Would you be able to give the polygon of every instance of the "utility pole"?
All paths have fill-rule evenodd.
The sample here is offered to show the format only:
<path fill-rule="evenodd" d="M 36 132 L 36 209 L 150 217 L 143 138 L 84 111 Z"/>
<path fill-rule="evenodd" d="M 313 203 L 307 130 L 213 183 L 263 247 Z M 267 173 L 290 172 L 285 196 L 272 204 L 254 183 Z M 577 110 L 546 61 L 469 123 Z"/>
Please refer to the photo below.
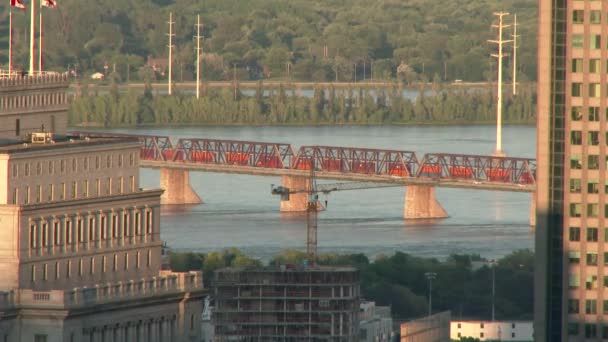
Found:
<path fill-rule="evenodd" d="M 427 272 L 426 271 L 425 276 L 429 282 L 429 296 L 428 313 L 429 318 L 432 314 L 432 283 L 433 279 L 435 279 L 437 275 L 437 273 L 433 272 Z"/>
<path fill-rule="evenodd" d="M 197 42 L 196 53 L 197 58 L 196 65 L 196 98 L 199 99 L 200 95 L 200 65 L 201 53 L 202 49 L 200 45 L 201 37 L 200 32 L 203 25 L 201 24 L 200 23 L 200 15 L 201 14 L 197 15 L 197 25 L 196 23 L 197 30 L 197 34 L 196 38 Z"/>
<path fill-rule="evenodd" d="M 172 12 L 170 12 L 170 18 L 168 23 L 169 25 L 169 34 L 168 32 L 169 40 L 169 46 L 168 44 L 169 52 L 169 59 L 168 64 L 169 62 L 168 79 L 168 94 L 172 96 L 172 53 L 173 47 L 172 40 L 174 35 L 173 32 L 173 25 L 174 23 L 172 19 Z"/>
<path fill-rule="evenodd" d="M 516 79 L 517 73 L 517 37 L 518 39 L 517 30 L 517 17 L 515 13 L 514 17 L 513 32 L 512 38 L 513 37 L 513 67 L 512 89 L 513 96 L 517 94 L 517 89 L 516 91 L 517 85 Z"/>
<path fill-rule="evenodd" d="M 13 76 L 12 75 L 13 67 L 13 31 L 12 14 L 12 10 L 9 9 L 9 77 Z"/>
<path fill-rule="evenodd" d="M 31 16 L 30 39 L 30 54 L 29 75 L 34 77 L 35 69 L 35 41 L 36 21 L 36 17 L 35 13 L 36 5 L 36 0 L 31 0 Z"/>
<path fill-rule="evenodd" d="M 498 17 L 499 21 L 498 25 L 492 25 L 493 28 L 498 28 L 498 40 L 489 40 L 490 43 L 498 44 L 498 53 L 490 56 L 498 58 L 498 70 L 497 93 L 497 117 L 496 140 L 496 149 L 494 152 L 494 156 L 504 156 L 504 152 L 502 150 L 502 64 L 503 58 L 508 55 L 503 54 L 503 44 L 512 42 L 512 40 L 503 40 L 502 35 L 503 29 L 511 26 L 509 25 L 503 25 L 503 17 L 510 14 L 507 12 L 495 12 L 494 15 Z"/>
<path fill-rule="evenodd" d="M 495 322 L 495 271 L 496 261 L 493 259 L 489 261 L 492 269 L 492 301 L 491 316 L 491 320 Z"/>
<path fill-rule="evenodd" d="M 355 62 L 353 65 L 353 73 L 354 83 L 358 82 L 357 81 L 357 73 L 356 75 L 357 69 L 357 65 Z"/>

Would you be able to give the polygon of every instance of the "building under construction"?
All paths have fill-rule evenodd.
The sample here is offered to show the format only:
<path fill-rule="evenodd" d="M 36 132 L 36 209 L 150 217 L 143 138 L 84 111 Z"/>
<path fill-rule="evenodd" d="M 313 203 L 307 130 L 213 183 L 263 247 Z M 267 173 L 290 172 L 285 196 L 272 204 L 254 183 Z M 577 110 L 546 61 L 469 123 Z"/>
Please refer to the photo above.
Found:
<path fill-rule="evenodd" d="M 229 268 L 216 271 L 214 286 L 215 308 L 213 314 L 216 341 L 354 341 L 359 337 L 359 321 L 358 317 L 360 298 L 359 270 L 349 267 L 294 267 L 288 266 L 257 268 Z"/>

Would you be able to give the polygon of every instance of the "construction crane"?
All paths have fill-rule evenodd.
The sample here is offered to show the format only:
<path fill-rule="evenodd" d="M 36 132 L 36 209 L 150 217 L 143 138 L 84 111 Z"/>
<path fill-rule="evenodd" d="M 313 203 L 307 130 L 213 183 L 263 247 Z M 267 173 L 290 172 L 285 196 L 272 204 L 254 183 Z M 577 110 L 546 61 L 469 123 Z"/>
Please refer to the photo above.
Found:
<path fill-rule="evenodd" d="M 365 183 L 355 182 L 326 184 L 316 185 L 314 157 L 310 161 L 309 185 L 307 189 L 292 189 L 282 186 L 272 186 L 271 191 L 272 195 L 281 195 L 281 201 L 286 201 L 290 199 L 290 195 L 294 194 L 307 193 L 308 197 L 306 209 L 307 231 L 306 253 L 308 262 L 313 266 L 317 263 L 317 243 L 318 215 L 319 207 L 318 194 L 321 193 L 326 195 L 332 192 L 337 191 L 353 190 L 388 187 L 403 186 L 403 184 L 397 183 L 381 183 L 363 182 Z"/>

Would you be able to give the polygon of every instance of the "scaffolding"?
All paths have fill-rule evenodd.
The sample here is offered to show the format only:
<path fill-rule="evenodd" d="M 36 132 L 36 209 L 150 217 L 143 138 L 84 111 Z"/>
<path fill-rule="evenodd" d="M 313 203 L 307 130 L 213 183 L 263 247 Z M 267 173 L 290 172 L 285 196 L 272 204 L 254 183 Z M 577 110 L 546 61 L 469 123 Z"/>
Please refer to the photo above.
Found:
<path fill-rule="evenodd" d="M 359 328 L 359 309 L 360 295 L 359 272 L 355 268 L 345 267 L 321 267 L 297 269 L 283 266 L 275 268 L 257 268 L 253 269 L 235 268 L 215 271 L 214 292 L 215 305 L 212 319 L 215 326 L 215 341 L 233 341 L 351 341 L 358 340 Z"/>

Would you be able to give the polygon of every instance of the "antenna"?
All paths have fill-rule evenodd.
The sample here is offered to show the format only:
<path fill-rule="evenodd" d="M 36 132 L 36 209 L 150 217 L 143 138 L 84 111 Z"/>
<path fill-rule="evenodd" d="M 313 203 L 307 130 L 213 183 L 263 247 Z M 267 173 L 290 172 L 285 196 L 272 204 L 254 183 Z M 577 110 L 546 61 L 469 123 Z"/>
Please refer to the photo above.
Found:
<path fill-rule="evenodd" d="M 9 38 L 9 77 L 12 77 L 13 65 L 13 29 L 12 14 L 12 10 L 9 10 L 9 31 L 10 29 Z"/>
<path fill-rule="evenodd" d="M 513 32 L 512 38 L 513 36 L 513 64 L 512 69 L 513 67 L 512 87 L 512 91 L 513 95 L 517 95 L 517 84 L 516 80 L 517 74 L 517 38 L 519 37 L 517 34 L 517 16 L 515 13 L 514 17 Z"/>
<path fill-rule="evenodd" d="M 200 95 L 200 65 L 201 53 L 202 49 L 200 43 L 200 42 L 202 38 L 200 34 L 201 29 L 203 26 L 200 22 L 200 15 L 201 14 L 197 15 L 197 24 L 195 25 L 197 28 L 197 36 L 195 37 L 197 41 L 196 54 L 197 58 L 196 71 L 196 98 L 199 99 Z"/>
<path fill-rule="evenodd" d="M 169 34 L 168 32 L 169 40 L 169 46 L 168 44 L 169 52 L 169 58 L 168 63 L 169 61 L 168 80 L 168 94 L 172 96 L 172 52 L 173 48 L 172 39 L 175 34 L 173 34 L 173 25 L 174 23 L 172 17 L 172 12 L 170 12 L 170 18 L 168 23 L 169 25 Z"/>
<path fill-rule="evenodd" d="M 489 40 L 487 41 L 498 45 L 498 54 L 491 54 L 492 57 L 496 57 L 498 60 L 498 70 L 497 93 L 497 118 L 496 149 L 493 155 L 500 156 L 504 156 L 502 149 L 502 61 L 504 57 L 508 56 L 507 54 L 503 54 L 503 44 L 512 42 L 512 40 L 503 40 L 502 35 L 503 29 L 511 26 L 509 25 L 503 25 L 503 17 L 510 14 L 507 12 L 495 12 L 493 15 L 498 17 L 499 21 L 498 25 L 492 25 L 493 28 L 498 28 L 498 40 Z"/>

